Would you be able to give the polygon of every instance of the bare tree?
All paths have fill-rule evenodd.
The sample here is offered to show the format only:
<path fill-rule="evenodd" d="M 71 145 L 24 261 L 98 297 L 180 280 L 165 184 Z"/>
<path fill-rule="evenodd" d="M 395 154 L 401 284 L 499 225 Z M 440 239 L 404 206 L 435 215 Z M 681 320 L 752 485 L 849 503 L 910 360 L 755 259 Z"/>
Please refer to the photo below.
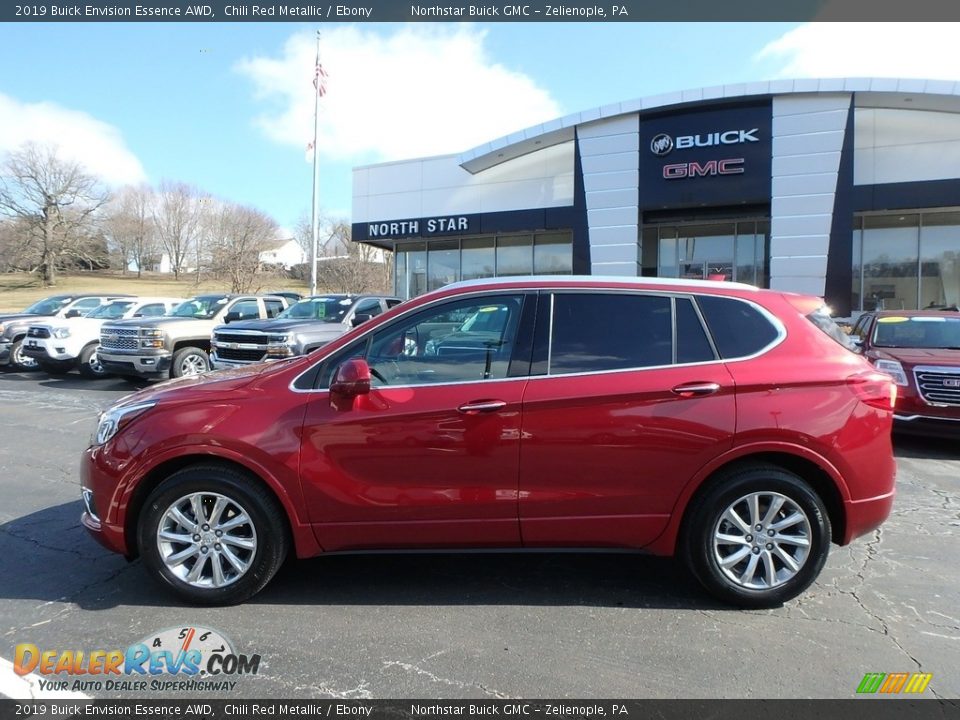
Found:
<path fill-rule="evenodd" d="M 133 261 L 137 268 L 137 278 L 141 277 L 143 268 L 154 263 L 158 248 L 157 233 L 153 213 L 154 194 L 147 185 L 125 187 L 108 206 L 104 222 L 106 232 L 121 258 L 122 272 L 126 272 L 128 263 Z"/>
<path fill-rule="evenodd" d="M 388 292 L 391 285 L 391 277 L 390 266 L 383 251 L 370 245 L 352 242 L 349 224 L 341 220 L 328 223 L 322 236 L 321 251 L 318 257 L 317 272 L 317 282 L 319 287 L 338 292 Z"/>
<path fill-rule="evenodd" d="M 109 197 L 96 178 L 85 171 L 80 164 L 60 158 L 55 147 L 28 143 L 7 156 L 0 177 L 0 212 L 16 220 L 16 228 L 21 234 L 21 250 L 32 259 L 31 270 L 38 272 L 44 285 L 55 285 L 58 268 L 71 261 L 92 262 L 98 235 L 96 228 L 96 214 Z"/>
<path fill-rule="evenodd" d="M 256 209 L 232 204 L 222 203 L 206 215 L 206 234 L 209 242 L 212 267 L 217 274 L 230 280 L 231 292 L 250 292 L 257 289 L 256 283 L 261 273 L 260 253 L 276 241 L 278 226 L 274 220 Z"/>
<path fill-rule="evenodd" d="M 351 240 L 351 227 L 346 220 L 320 216 L 318 223 L 318 251 L 317 280 L 318 288 L 339 292 L 390 292 L 392 285 L 392 268 L 390 252 L 367 244 L 356 243 Z M 294 236 L 305 252 L 308 258 L 312 258 L 312 229 L 309 218 L 302 214 L 294 229 Z M 304 279 L 310 276 L 309 259 L 303 271 Z"/>
<path fill-rule="evenodd" d="M 179 279 L 188 254 L 197 242 L 202 202 L 199 190 L 186 184 L 163 182 L 160 187 L 159 194 L 152 213 L 159 243 L 164 252 L 168 255 L 175 278 Z"/>

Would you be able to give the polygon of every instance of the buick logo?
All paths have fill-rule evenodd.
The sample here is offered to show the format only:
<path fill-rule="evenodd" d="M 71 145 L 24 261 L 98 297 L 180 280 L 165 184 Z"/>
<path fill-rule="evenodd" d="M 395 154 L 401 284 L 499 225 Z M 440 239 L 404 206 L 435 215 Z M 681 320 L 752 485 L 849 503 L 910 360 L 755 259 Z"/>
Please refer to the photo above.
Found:
<path fill-rule="evenodd" d="M 664 156 L 670 153 L 674 148 L 674 142 L 671 136 L 664 133 L 660 133 L 652 138 L 650 145 L 650 149 L 652 153 L 658 156 Z"/>

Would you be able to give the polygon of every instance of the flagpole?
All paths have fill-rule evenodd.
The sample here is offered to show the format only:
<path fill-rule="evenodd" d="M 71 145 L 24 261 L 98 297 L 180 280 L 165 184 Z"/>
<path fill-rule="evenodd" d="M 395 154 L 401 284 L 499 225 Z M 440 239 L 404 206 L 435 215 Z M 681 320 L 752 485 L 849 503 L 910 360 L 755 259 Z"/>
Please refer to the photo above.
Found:
<path fill-rule="evenodd" d="M 313 161 L 311 226 L 312 230 L 311 274 L 310 289 L 310 295 L 317 295 L 317 260 L 319 241 L 318 216 L 318 157 L 319 153 L 318 144 L 318 109 L 320 93 L 317 85 L 322 79 L 315 74 L 314 111 Z M 316 34 L 316 56 L 315 73 L 317 73 L 320 66 L 320 30 Z"/>

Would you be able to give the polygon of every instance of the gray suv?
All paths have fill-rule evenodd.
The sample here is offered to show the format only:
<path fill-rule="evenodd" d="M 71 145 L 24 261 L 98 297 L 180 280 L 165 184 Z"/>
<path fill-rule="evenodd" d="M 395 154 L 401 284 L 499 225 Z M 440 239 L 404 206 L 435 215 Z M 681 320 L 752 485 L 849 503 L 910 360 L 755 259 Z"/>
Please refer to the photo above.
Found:
<path fill-rule="evenodd" d="M 211 366 L 216 369 L 235 367 L 307 354 L 344 334 L 353 327 L 403 302 L 399 298 L 375 295 L 357 295 L 331 294 L 305 298 L 271 320 L 258 320 L 232 323 L 215 327 L 211 341 Z"/>

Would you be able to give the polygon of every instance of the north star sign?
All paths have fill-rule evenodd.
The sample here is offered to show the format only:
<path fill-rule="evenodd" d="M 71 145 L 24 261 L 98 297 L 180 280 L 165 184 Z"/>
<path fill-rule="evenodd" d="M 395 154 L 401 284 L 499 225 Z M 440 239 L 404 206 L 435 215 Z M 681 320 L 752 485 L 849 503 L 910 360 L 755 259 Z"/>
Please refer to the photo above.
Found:
<path fill-rule="evenodd" d="M 441 217 L 375 222 L 367 223 L 368 239 L 381 238 L 389 238 L 451 234 L 470 231 L 470 218 L 466 216 L 447 216 Z"/>

